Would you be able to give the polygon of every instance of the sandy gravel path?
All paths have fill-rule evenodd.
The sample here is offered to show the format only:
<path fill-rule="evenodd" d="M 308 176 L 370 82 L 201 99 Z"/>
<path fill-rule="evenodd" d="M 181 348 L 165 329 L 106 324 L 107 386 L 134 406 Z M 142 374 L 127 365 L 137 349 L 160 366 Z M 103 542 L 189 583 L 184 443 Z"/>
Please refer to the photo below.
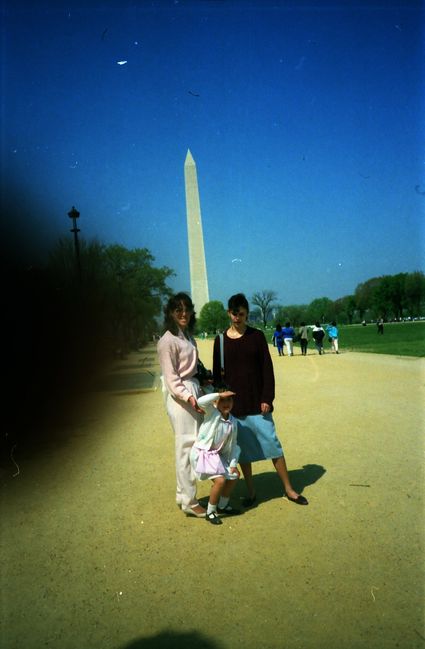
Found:
<path fill-rule="evenodd" d="M 279 358 L 271 347 L 276 374 L 275 419 L 295 486 L 309 498 L 309 507 L 299 507 L 285 500 L 270 461 L 254 465 L 260 506 L 216 528 L 200 520 L 185 518 L 174 504 L 173 438 L 159 391 L 112 394 L 106 391 L 86 396 L 72 418 L 30 452 L 17 448 L 14 456 L 20 474 L 11 462 L 2 469 L 2 567 L 1 646 L 10 649 L 84 649 L 148 649 L 159 647 L 294 649 L 417 649 L 425 647 L 424 616 L 424 523 L 423 420 L 425 360 L 351 353 L 300 356 Z M 198 342 L 203 363 L 211 366 L 211 341 Z M 208 484 L 199 485 L 200 498 L 208 496 Z M 235 501 L 244 495 L 243 480 L 237 487 Z M 138 354 L 129 360 L 136 366 Z"/>

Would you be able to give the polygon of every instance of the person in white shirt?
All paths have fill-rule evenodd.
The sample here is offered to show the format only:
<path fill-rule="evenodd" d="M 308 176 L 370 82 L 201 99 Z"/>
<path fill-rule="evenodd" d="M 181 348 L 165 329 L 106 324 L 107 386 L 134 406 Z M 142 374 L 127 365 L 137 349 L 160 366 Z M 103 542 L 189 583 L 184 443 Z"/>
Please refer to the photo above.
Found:
<path fill-rule="evenodd" d="M 323 347 L 323 340 L 325 336 L 325 332 L 323 328 L 317 320 L 315 324 L 312 328 L 311 326 L 313 339 L 314 339 L 317 352 L 321 355 L 325 353 Z"/>
<path fill-rule="evenodd" d="M 191 450 L 190 459 L 193 470 L 199 480 L 211 479 L 213 483 L 211 488 L 206 517 L 207 521 L 215 525 L 223 524 L 218 514 L 233 515 L 239 515 L 241 511 L 233 508 L 229 503 L 230 496 L 240 475 L 237 467 L 240 451 L 237 441 L 237 421 L 231 414 L 234 392 L 227 390 L 205 394 L 198 398 L 198 405 L 205 410 L 204 420 L 200 427 L 197 438 Z"/>

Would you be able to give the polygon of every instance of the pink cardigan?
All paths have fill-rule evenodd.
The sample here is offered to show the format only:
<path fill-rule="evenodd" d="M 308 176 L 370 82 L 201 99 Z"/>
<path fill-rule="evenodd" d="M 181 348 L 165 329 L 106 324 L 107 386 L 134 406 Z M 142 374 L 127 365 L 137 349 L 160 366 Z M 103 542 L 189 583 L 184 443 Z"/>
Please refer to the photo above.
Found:
<path fill-rule="evenodd" d="M 198 354 L 195 340 L 192 338 L 188 340 L 180 329 L 178 335 L 173 335 L 170 331 L 166 331 L 157 344 L 157 350 L 162 374 L 167 390 L 176 398 L 187 401 L 192 394 L 184 385 L 184 381 L 192 378 L 197 372 L 197 368 Z"/>

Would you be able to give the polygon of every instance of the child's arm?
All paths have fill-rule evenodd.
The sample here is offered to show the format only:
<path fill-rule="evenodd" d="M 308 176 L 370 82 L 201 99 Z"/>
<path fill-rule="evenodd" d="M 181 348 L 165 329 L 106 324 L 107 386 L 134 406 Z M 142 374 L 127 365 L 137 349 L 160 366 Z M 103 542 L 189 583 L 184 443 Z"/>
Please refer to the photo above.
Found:
<path fill-rule="evenodd" d="M 198 404 L 202 407 L 208 406 L 210 405 L 219 398 L 219 393 L 217 392 L 211 392 L 213 393 L 208 393 L 199 397 L 197 400 Z"/>

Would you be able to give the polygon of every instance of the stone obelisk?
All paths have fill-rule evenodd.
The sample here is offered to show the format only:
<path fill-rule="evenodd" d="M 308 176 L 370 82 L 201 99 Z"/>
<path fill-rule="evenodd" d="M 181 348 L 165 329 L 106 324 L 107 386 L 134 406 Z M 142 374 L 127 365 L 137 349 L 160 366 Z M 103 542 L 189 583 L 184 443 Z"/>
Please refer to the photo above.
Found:
<path fill-rule="evenodd" d="M 187 220 L 188 236 L 189 259 L 191 290 L 191 297 L 195 307 L 198 317 L 202 308 L 209 300 L 208 284 L 205 258 L 203 234 L 197 176 L 196 165 L 189 149 L 184 164 Z"/>

